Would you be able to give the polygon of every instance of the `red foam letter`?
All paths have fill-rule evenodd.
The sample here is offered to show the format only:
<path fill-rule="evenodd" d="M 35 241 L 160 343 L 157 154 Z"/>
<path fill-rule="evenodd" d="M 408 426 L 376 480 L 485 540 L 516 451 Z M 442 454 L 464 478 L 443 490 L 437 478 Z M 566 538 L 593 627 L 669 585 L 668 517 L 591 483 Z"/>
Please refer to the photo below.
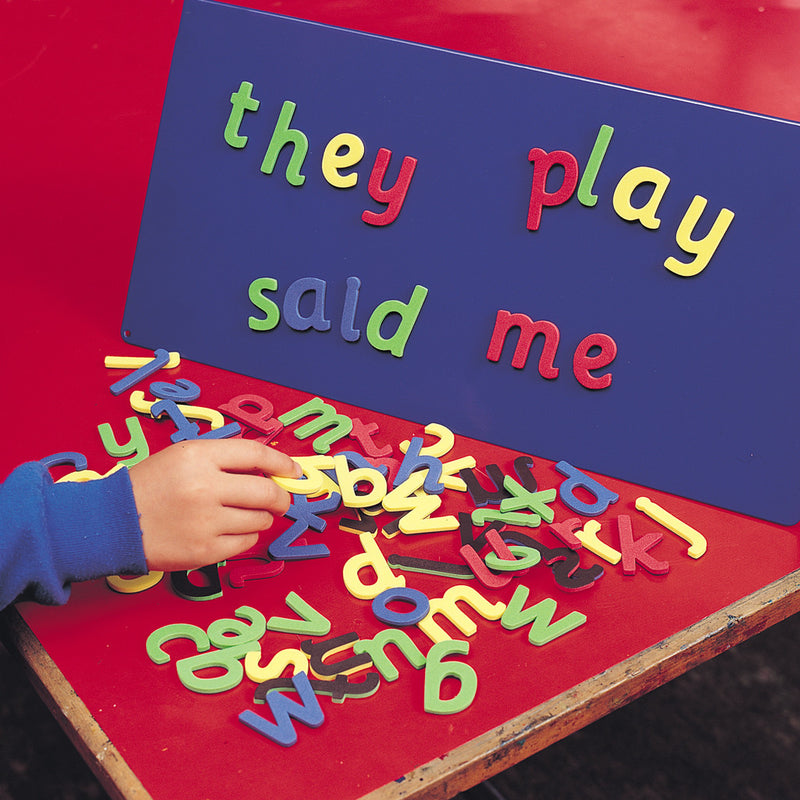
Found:
<path fill-rule="evenodd" d="M 557 150 L 548 153 L 538 147 L 530 150 L 528 158 L 534 164 L 534 168 L 527 224 L 528 230 L 538 230 L 540 222 L 542 209 L 545 206 L 551 207 L 563 204 L 571 197 L 577 185 L 579 169 L 577 160 L 570 152 Z M 546 186 L 550 170 L 555 164 L 564 168 L 564 174 L 561 184 L 555 192 L 548 192 Z"/>
<path fill-rule="evenodd" d="M 362 213 L 362 220 L 370 225 L 381 226 L 388 225 L 396 219 L 399 214 L 416 167 L 417 159 L 409 156 L 404 157 L 397 180 L 391 188 L 383 190 L 382 186 L 392 154 L 390 150 L 380 147 L 368 183 L 368 191 L 371 197 L 378 202 L 386 204 L 388 208 L 380 214 L 367 210 Z"/>
<path fill-rule="evenodd" d="M 219 410 L 243 424 L 263 434 L 269 438 L 274 437 L 282 431 L 284 426 L 281 422 L 273 417 L 273 405 L 265 398 L 252 394 L 243 394 L 232 399 L 228 402 L 219 406 Z"/>
<path fill-rule="evenodd" d="M 542 377 L 552 380 L 558 377 L 559 369 L 553 365 L 560 338 L 560 331 L 554 323 L 544 320 L 534 321 L 526 315 L 521 313 L 512 314 L 504 310 L 498 310 L 496 317 L 496 321 L 486 358 L 494 362 L 499 360 L 505 340 L 511 328 L 517 326 L 520 331 L 519 337 L 511 364 L 519 370 L 525 366 L 534 337 L 538 334 L 544 335 L 544 342 L 539 364 L 539 371 Z"/>
<path fill-rule="evenodd" d="M 614 360 L 617 354 L 617 346 L 615 342 L 610 336 L 600 333 L 595 333 L 589 335 L 582 340 L 577 347 L 573 359 L 573 371 L 576 378 L 583 386 L 589 389 L 600 389 L 607 388 L 612 383 L 612 377 L 610 373 L 597 377 L 590 374 L 590 370 L 597 369 L 607 366 Z M 595 356 L 589 356 L 588 352 L 593 347 L 599 347 L 600 353 Z"/>

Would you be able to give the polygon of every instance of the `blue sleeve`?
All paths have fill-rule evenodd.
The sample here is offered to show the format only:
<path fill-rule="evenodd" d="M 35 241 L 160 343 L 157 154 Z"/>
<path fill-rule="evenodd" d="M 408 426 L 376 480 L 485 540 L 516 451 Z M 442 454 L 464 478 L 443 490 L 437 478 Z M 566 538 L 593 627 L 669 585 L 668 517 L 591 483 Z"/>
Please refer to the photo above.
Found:
<path fill-rule="evenodd" d="M 125 467 L 105 478 L 91 481 L 54 483 L 46 468 L 37 461 L 16 468 L 0 487 L 0 609 L 22 596 L 47 604 L 63 604 L 68 600 L 70 583 L 115 574 L 144 574 L 148 571 L 142 545 L 142 536 L 129 475 Z"/>

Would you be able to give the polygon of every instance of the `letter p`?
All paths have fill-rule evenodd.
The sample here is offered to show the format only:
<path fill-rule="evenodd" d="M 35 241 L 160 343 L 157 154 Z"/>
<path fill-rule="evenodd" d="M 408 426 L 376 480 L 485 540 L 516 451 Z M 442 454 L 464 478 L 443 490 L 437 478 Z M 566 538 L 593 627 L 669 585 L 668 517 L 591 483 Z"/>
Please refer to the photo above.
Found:
<path fill-rule="evenodd" d="M 577 160 L 572 154 L 566 151 L 559 150 L 548 153 L 539 148 L 534 148 L 529 151 L 528 159 L 533 163 L 534 167 L 527 223 L 527 230 L 538 230 L 541 218 L 542 208 L 555 206 L 563 204 L 571 197 L 577 186 L 579 169 Z M 556 190 L 551 192 L 547 190 L 547 181 L 551 168 L 556 165 L 561 166 L 565 172 L 560 185 Z"/>

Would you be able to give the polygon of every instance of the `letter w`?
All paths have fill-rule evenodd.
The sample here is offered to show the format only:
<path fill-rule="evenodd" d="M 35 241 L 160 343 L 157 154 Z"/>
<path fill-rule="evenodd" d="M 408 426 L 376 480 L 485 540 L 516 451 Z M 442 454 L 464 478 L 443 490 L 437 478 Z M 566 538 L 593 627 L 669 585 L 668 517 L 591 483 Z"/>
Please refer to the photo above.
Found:
<path fill-rule="evenodd" d="M 518 585 L 508 605 L 501 618 L 501 626 L 508 630 L 513 630 L 532 622 L 529 632 L 529 642 L 534 645 L 541 646 L 584 624 L 587 618 L 584 614 L 576 611 L 571 612 L 555 622 L 553 620 L 557 607 L 556 601 L 551 598 L 546 598 L 527 609 L 523 607 L 529 595 L 528 586 Z"/>
<path fill-rule="evenodd" d="M 239 716 L 239 720 L 247 726 L 273 741 L 286 747 L 293 745 L 297 740 L 297 734 L 291 719 L 295 719 L 310 727 L 319 727 L 324 720 L 324 715 L 305 672 L 299 672 L 292 677 L 292 683 L 300 698 L 300 703 L 294 701 L 277 691 L 269 691 L 266 696 L 266 701 L 277 722 L 273 723 L 250 710 L 243 711 Z"/>

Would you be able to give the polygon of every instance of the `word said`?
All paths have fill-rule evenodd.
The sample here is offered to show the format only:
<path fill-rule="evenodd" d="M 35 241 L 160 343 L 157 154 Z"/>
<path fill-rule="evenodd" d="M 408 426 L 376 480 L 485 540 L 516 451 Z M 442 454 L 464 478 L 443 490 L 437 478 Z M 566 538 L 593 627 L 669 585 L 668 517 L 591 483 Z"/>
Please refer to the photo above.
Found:
<path fill-rule="evenodd" d="M 366 326 L 366 337 L 369 344 L 377 350 L 391 353 L 398 358 L 403 356 L 404 350 L 428 293 L 427 287 L 416 285 L 408 302 L 393 299 L 382 302 L 372 311 Z M 313 277 L 295 279 L 287 288 L 283 300 L 283 319 L 290 328 L 296 331 L 315 330 L 321 332 L 329 331 L 331 326 L 326 307 L 326 281 Z M 270 277 L 260 277 L 251 282 L 248 293 L 251 303 L 263 313 L 264 317 L 249 316 L 248 321 L 249 329 L 256 331 L 270 331 L 280 323 L 281 312 L 275 301 L 264 294 L 278 290 L 278 280 Z M 346 283 L 346 293 L 343 305 L 339 330 L 343 339 L 348 342 L 357 342 L 361 336 L 361 331 L 355 327 L 355 318 L 359 300 L 360 278 L 348 277 Z M 384 336 L 382 330 L 389 316 L 397 320 L 397 326 L 390 336 Z M 312 305 L 311 310 L 305 314 L 301 313 L 300 304 L 305 297 L 305 306 Z"/>
<path fill-rule="evenodd" d="M 382 147 L 378 150 L 368 181 L 368 192 L 372 199 L 387 207 L 379 213 L 365 209 L 360 218 L 369 225 L 384 226 L 393 222 L 401 212 L 418 160 L 409 156 L 404 157 L 395 183 L 390 187 L 383 187 L 393 151 Z M 309 147 L 308 138 L 303 131 L 290 127 L 297 105 L 288 99 L 283 103 L 260 168 L 262 173 L 271 175 L 284 148 L 290 147 L 291 151 L 285 172 L 286 181 L 293 186 L 302 186 L 306 179 L 302 171 Z M 359 175 L 353 168 L 360 162 L 366 152 L 363 141 L 354 133 L 344 132 L 333 136 L 324 148 L 321 163 L 322 175 L 331 186 L 338 188 L 352 188 L 357 184 Z M 241 132 L 246 112 L 257 112 L 261 102 L 252 96 L 253 84 L 243 80 L 238 90 L 231 94 L 230 101 L 232 107 L 224 131 L 224 139 L 229 146 L 240 150 L 246 146 L 249 137 Z"/>

